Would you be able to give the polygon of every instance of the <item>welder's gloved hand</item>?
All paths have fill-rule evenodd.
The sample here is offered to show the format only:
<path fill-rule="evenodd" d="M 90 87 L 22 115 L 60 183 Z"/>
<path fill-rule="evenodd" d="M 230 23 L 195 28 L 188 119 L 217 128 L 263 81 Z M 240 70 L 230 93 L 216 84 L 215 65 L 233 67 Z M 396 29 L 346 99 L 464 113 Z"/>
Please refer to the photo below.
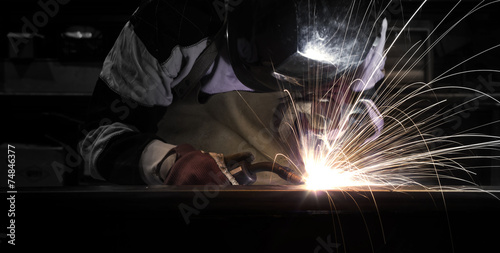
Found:
<path fill-rule="evenodd" d="M 360 71 L 356 71 L 355 75 L 356 77 L 352 85 L 351 89 L 356 92 L 359 92 L 372 89 L 379 80 L 383 79 L 385 74 L 384 70 L 386 58 L 384 54 L 384 48 L 386 41 L 386 35 L 388 24 L 387 19 L 384 19 L 382 23 L 381 32 L 379 37 L 377 37 L 375 42 L 370 49 L 365 59 L 360 67 Z"/>
<path fill-rule="evenodd" d="M 224 185 L 238 185 L 239 183 L 232 174 L 231 172 L 237 173 L 240 167 L 251 163 L 255 157 L 250 153 L 239 153 L 231 155 L 225 157 L 223 154 L 213 153 L 207 153 L 199 150 L 188 144 L 181 144 L 171 149 L 157 165 L 156 174 L 160 177 L 164 184 L 171 185 L 207 185 L 211 184 Z"/>

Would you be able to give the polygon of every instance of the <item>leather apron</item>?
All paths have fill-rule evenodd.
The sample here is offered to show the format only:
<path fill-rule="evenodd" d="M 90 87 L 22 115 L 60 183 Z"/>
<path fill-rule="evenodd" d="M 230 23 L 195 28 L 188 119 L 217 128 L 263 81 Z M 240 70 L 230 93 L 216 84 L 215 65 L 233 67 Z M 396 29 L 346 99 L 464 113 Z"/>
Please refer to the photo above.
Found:
<path fill-rule="evenodd" d="M 187 143 L 206 152 L 222 153 L 227 155 L 242 152 L 251 152 L 255 157 L 254 162 L 275 161 L 284 166 L 291 167 L 287 160 L 282 154 L 289 154 L 286 143 L 280 140 L 279 134 L 276 125 L 276 115 L 279 115 L 278 106 L 287 95 L 283 92 L 261 93 L 233 91 L 229 92 L 211 95 L 205 103 L 199 103 L 198 92 L 192 92 L 185 100 L 177 100 L 168 107 L 163 119 L 159 122 L 157 135 L 167 142 L 176 145 Z M 287 182 L 270 172 L 258 172 L 256 184 L 287 184 Z"/>

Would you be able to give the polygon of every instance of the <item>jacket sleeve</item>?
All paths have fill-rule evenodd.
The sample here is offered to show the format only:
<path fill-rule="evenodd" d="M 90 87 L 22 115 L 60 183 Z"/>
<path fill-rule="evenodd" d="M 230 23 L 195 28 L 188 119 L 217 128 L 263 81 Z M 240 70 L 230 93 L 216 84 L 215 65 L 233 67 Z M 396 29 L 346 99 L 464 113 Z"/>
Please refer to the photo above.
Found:
<path fill-rule="evenodd" d="M 84 174 L 99 179 L 121 184 L 146 184 L 159 183 L 149 174 L 155 162 L 159 160 L 174 146 L 169 144 L 167 140 L 161 140 L 156 136 L 157 124 L 173 100 L 172 89 L 188 74 L 196 59 L 207 46 L 210 37 L 218 31 L 222 24 L 210 1 L 199 0 L 181 1 L 159 0 L 149 0 L 142 3 L 125 25 L 105 60 L 94 90 L 88 112 L 88 117 L 83 129 L 85 137 L 79 142 L 79 149 L 84 161 Z"/>

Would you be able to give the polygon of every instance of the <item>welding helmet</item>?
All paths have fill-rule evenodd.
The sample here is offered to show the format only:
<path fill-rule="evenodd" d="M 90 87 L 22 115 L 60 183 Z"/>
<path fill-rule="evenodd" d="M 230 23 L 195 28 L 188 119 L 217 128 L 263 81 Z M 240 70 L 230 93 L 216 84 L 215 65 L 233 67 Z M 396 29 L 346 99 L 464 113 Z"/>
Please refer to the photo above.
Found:
<path fill-rule="evenodd" d="M 375 1 L 325 0 L 241 0 L 232 5 L 225 5 L 229 8 L 227 17 L 226 38 L 231 64 L 236 75 L 242 83 L 256 91 L 273 91 L 285 89 L 294 90 L 307 90 L 322 84 L 327 84 L 339 77 L 354 70 L 362 63 L 380 31 L 380 25 L 381 19 L 376 12 Z"/>

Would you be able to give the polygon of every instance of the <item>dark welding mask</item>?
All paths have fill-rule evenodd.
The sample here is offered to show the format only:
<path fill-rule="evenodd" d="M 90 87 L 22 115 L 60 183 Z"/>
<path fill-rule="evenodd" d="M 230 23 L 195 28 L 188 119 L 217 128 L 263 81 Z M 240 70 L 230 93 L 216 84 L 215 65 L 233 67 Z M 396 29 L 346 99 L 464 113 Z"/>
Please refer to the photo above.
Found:
<path fill-rule="evenodd" d="M 230 58 L 235 74 L 242 83 L 256 91 L 273 91 L 285 89 L 306 91 L 316 88 L 320 85 L 330 83 L 336 79 L 353 71 L 362 63 L 380 31 L 380 19 L 375 11 L 381 7 L 375 5 L 375 1 L 323 0 L 240 0 L 237 7 L 232 7 L 227 17 L 227 25 L 226 36 Z"/>

